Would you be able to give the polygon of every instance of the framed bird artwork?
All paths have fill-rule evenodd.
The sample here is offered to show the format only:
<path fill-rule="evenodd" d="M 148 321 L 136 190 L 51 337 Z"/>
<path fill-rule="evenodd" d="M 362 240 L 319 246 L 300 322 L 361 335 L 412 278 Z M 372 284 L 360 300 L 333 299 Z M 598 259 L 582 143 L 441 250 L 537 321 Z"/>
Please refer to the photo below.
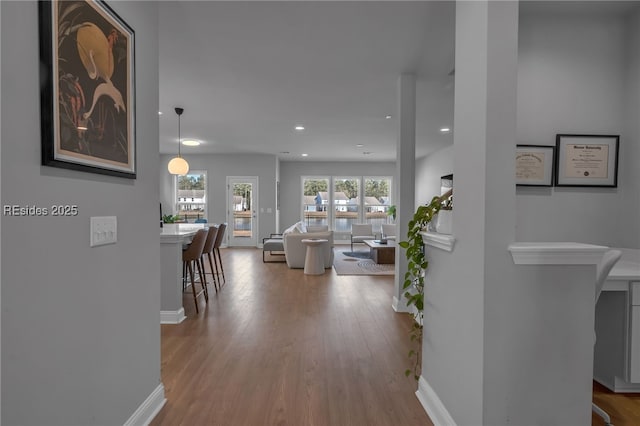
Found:
<path fill-rule="evenodd" d="M 103 1 L 54 1 L 39 1 L 40 39 L 42 160 L 43 165 L 117 176 L 134 179 L 136 175 L 134 34 L 133 29 L 124 21 Z"/>

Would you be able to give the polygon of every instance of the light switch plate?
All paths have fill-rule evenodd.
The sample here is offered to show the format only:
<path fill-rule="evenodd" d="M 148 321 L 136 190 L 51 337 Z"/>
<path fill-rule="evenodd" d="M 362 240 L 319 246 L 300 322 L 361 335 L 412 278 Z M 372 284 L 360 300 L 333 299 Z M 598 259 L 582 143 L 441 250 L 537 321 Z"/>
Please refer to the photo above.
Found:
<path fill-rule="evenodd" d="M 117 241 L 117 216 L 105 216 L 101 217 L 90 217 L 90 245 L 91 247 L 109 244 L 115 244 Z"/>

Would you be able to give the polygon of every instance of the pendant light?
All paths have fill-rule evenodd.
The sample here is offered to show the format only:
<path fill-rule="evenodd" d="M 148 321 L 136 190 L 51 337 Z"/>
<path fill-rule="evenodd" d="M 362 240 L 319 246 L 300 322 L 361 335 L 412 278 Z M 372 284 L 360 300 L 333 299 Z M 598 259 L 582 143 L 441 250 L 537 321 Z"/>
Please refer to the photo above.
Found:
<path fill-rule="evenodd" d="M 176 106 L 175 111 L 178 116 L 178 156 L 171 159 L 168 165 L 168 169 L 171 174 L 178 175 L 186 175 L 189 170 L 189 166 L 186 160 L 183 159 L 180 154 L 181 137 L 180 136 L 180 117 L 185 109 Z"/>

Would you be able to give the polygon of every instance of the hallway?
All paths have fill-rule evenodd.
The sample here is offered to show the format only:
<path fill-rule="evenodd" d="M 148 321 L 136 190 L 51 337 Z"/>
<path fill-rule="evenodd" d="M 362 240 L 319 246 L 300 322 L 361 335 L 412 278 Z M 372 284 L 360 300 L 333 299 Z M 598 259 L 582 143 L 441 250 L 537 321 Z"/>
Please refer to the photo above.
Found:
<path fill-rule="evenodd" d="M 320 276 L 305 276 L 302 270 L 289 269 L 284 263 L 262 263 L 260 249 L 222 249 L 227 283 L 217 294 L 211 287 L 208 307 L 200 297 L 200 314 L 196 317 L 191 294 L 183 295 L 187 319 L 180 325 L 162 325 L 162 379 L 168 402 L 151 425 L 161 425 L 318 425 L 431 425 L 428 418 L 414 393 L 418 384 L 402 372 L 409 367 L 408 352 L 411 348 L 408 334 L 410 319 L 407 315 L 394 313 L 391 307 L 393 277 L 359 276 L 337 276 L 332 268 Z"/>

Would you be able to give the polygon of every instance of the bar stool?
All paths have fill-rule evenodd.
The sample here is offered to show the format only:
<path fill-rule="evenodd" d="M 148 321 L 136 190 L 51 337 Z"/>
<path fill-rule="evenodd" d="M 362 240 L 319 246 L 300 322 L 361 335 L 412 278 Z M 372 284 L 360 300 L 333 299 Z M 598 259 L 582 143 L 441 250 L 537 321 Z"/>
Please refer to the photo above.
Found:
<path fill-rule="evenodd" d="M 196 312 L 199 313 L 197 298 L 199 295 L 204 293 L 206 303 L 208 303 L 208 293 L 201 263 L 202 255 L 208 232 L 207 229 L 199 229 L 196 233 L 188 247 L 184 249 L 182 254 L 183 266 L 183 270 L 188 270 L 191 280 L 192 291 Z M 202 288 L 203 289 L 197 292 L 196 293 L 194 268 L 194 264 L 198 271 Z"/>
<path fill-rule="evenodd" d="M 226 228 L 227 228 L 227 223 L 221 223 L 218 228 L 216 239 L 214 245 L 214 260 L 216 271 L 217 276 L 218 274 L 218 282 L 220 285 L 220 274 L 218 271 L 218 261 L 219 263 L 223 281 L 226 285 L 226 280 L 225 276 L 220 252 L 220 246 L 222 242 Z"/>
<path fill-rule="evenodd" d="M 218 291 L 219 285 L 217 282 L 216 275 L 212 258 L 212 253 L 215 259 L 214 247 L 218 232 L 218 227 L 212 224 L 209 228 L 207 236 L 203 250 L 203 253 L 201 258 L 202 268 L 205 273 L 205 279 L 206 277 L 206 272 L 204 262 L 205 254 L 207 255 L 214 287 L 215 290 Z"/>

